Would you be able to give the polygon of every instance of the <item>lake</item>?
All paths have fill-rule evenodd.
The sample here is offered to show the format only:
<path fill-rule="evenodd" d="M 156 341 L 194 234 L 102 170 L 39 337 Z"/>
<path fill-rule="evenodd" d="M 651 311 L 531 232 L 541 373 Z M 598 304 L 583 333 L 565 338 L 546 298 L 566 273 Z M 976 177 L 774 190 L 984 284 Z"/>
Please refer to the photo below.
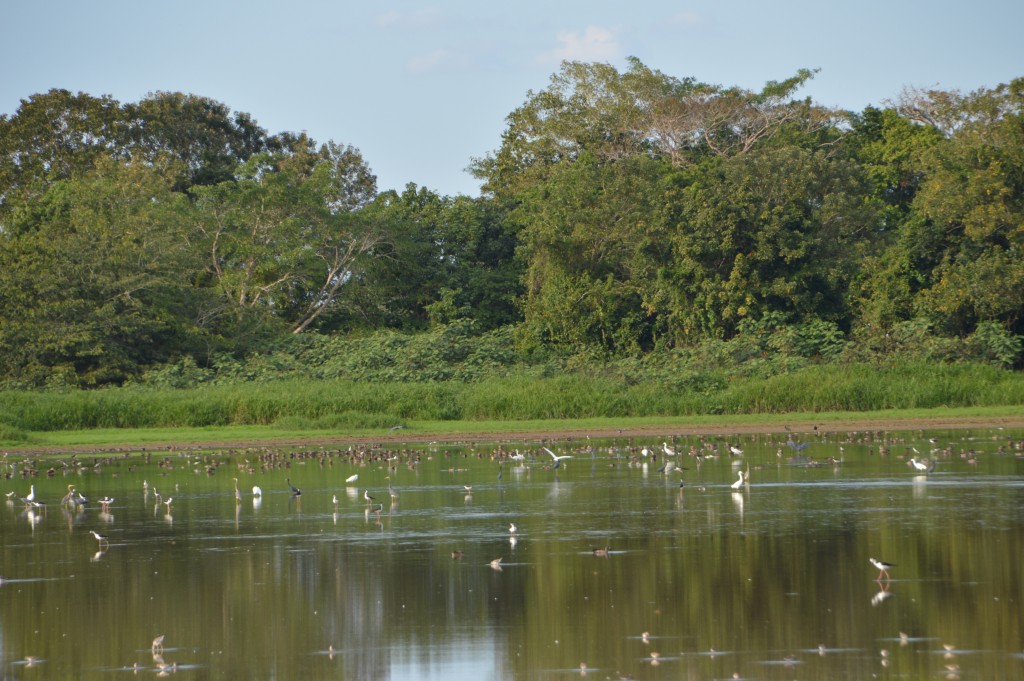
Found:
<path fill-rule="evenodd" d="M 661 438 L 443 443 L 434 445 L 137 451 L 45 458 L 33 465 L 13 452 L 3 459 L 5 506 L 0 512 L 0 655 L 2 678 L 101 679 L 172 675 L 183 678 L 336 679 L 1024 679 L 1024 431 L 967 429 L 946 431 L 802 433 L 671 438 L 676 456 L 665 455 Z M 71 485 L 89 502 L 61 504 Z M 931 473 L 915 470 L 909 458 L 936 462 Z M 881 574 L 869 558 L 893 564 Z M 34 505 L 22 501 L 34 486 Z"/>

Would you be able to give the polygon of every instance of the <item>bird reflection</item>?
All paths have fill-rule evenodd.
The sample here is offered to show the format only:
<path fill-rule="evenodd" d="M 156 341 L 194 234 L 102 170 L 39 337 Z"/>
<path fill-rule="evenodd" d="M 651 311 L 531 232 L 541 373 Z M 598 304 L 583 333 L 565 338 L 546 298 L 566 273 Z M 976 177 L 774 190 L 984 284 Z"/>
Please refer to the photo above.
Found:
<path fill-rule="evenodd" d="M 102 550 L 98 550 L 91 558 L 91 562 L 98 562 L 104 557 L 106 552 Z"/>
<path fill-rule="evenodd" d="M 877 606 L 893 596 L 893 595 L 889 590 L 889 584 L 887 581 L 884 585 L 880 582 L 881 590 L 874 594 L 871 600 L 872 606 Z"/>

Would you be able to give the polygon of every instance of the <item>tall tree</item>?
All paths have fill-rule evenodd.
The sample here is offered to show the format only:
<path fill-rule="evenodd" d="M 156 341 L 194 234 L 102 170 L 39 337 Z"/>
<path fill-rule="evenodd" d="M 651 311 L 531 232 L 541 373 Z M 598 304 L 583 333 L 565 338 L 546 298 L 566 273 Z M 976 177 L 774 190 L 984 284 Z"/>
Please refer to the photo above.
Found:
<path fill-rule="evenodd" d="M 209 271 L 227 301 L 237 311 L 261 311 L 290 325 L 297 334 L 331 311 L 361 258 L 371 253 L 381 238 L 372 226 L 359 213 L 374 192 L 375 180 L 356 149 L 326 144 L 318 154 L 256 154 L 237 170 L 237 179 L 213 186 L 193 188 L 200 214 L 199 229 L 203 235 Z"/>
<path fill-rule="evenodd" d="M 34 385 L 62 375 L 65 382 L 98 385 L 121 382 L 136 374 L 141 368 L 164 360 L 188 345 L 196 330 L 187 323 L 192 268 L 188 246 L 188 200 L 170 190 L 170 171 L 139 164 L 126 166 L 110 160 L 98 162 L 95 171 L 53 182 L 38 199 L 17 212 L 0 235 L 0 374 Z"/>

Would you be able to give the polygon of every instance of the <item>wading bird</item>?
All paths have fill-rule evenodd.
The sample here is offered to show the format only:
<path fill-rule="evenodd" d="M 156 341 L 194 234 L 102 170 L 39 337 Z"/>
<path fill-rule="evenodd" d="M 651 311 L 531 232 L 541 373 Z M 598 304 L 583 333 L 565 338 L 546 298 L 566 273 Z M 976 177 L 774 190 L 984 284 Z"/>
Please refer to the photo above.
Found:
<path fill-rule="evenodd" d="M 731 486 L 733 490 L 738 489 L 743 486 L 744 482 L 744 472 L 741 468 L 738 472 L 738 478 Z"/>
<path fill-rule="evenodd" d="M 560 465 L 562 460 L 572 458 L 572 455 L 557 455 L 548 448 L 542 446 L 542 450 L 543 449 L 554 459 L 556 469 Z"/>
<path fill-rule="evenodd" d="M 876 568 L 880 570 L 879 576 L 875 581 L 880 581 L 883 575 L 884 575 L 888 581 L 890 578 L 888 570 L 896 565 L 870 557 L 869 562 Z"/>
<path fill-rule="evenodd" d="M 299 497 L 302 493 L 300 489 L 292 485 L 289 478 L 287 478 L 286 483 L 289 487 L 292 493 L 293 497 Z"/>
<path fill-rule="evenodd" d="M 109 548 L 109 541 L 107 536 L 92 530 L 90 532 L 97 540 L 101 549 L 105 543 Z"/>

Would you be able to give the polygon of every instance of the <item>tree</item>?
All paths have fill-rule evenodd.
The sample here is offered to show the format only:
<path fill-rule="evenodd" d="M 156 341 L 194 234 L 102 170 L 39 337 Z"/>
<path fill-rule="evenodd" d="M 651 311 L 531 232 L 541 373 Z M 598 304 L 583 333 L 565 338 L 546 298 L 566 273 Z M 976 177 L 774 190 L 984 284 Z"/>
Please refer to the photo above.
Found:
<path fill-rule="evenodd" d="M 868 187 L 855 164 L 828 158 L 827 154 L 786 147 L 729 159 L 709 160 L 680 178 L 678 189 L 666 198 L 665 227 L 672 250 L 661 274 L 657 307 L 666 311 L 672 319 L 668 330 L 675 345 L 706 336 L 732 336 L 743 318 L 757 319 L 769 313 L 781 313 L 788 321 L 827 320 L 848 327 L 850 323 L 847 293 L 858 260 L 870 246 L 877 207 L 868 199 Z"/>
<path fill-rule="evenodd" d="M 83 93 L 73 94 L 67 90 L 53 89 L 46 93 L 34 95 L 22 101 L 16 114 L 0 116 L 0 225 L 15 208 L 41 196 L 51 184 L 90 170 L 100 158 L 124 158 L 128 155 L 125 146 L 127 129 L 119 103 L 108 96 L 94 97 Z"/>
<path fill-rule="evenodd" d="M 171 170 L 99 160 L 95 171 L 52 182 L 37 200 L 19 210 L 0 234 L 0 374 L 34 385 L 62 376 L 61 380 L 82 385 L 100 385 L 123 382 L 145 366 L 163 361 L 188 345 L 196 330 L 188 322 L 191 274 L 187 233 L 189 204 L 185 196 L 170 191 Z"/>
<path fill-rule="evenodd" d="M 232 179 L 235 168 L 254 154 L 266 151 L 273 145 L 264 130 L 258 126 L 249 114 L 239 112 L 232 114 L 227 105 L 205 97 L 177 92 L 157 92 L 149 94 L 138 103 L 125 105 L 124 117 L 128 124 L 129 143 L 133 155 L 141 159 L 150 160 L 160 156 L 170 156 L 180 161 L 185 174 L 178 183 L 178 189 L 184 190 L 193 185 L 211 185 Z"/>
<path fill-rule="evenodd" d="M 374 250 L 381 237 L 359 213 L 373 193 L 375 181 L 356 149 L 328 144 L 317 154 L 256 154 L 237 170 L 237 179 L 213 186 L 193 188 L 200 214 L 198 229 L 203 234 L 209 273 L 235 311 L 258 311 L 289 324 L 293 333 L 300 333 L 333 309 L 359 261 Z"/>

